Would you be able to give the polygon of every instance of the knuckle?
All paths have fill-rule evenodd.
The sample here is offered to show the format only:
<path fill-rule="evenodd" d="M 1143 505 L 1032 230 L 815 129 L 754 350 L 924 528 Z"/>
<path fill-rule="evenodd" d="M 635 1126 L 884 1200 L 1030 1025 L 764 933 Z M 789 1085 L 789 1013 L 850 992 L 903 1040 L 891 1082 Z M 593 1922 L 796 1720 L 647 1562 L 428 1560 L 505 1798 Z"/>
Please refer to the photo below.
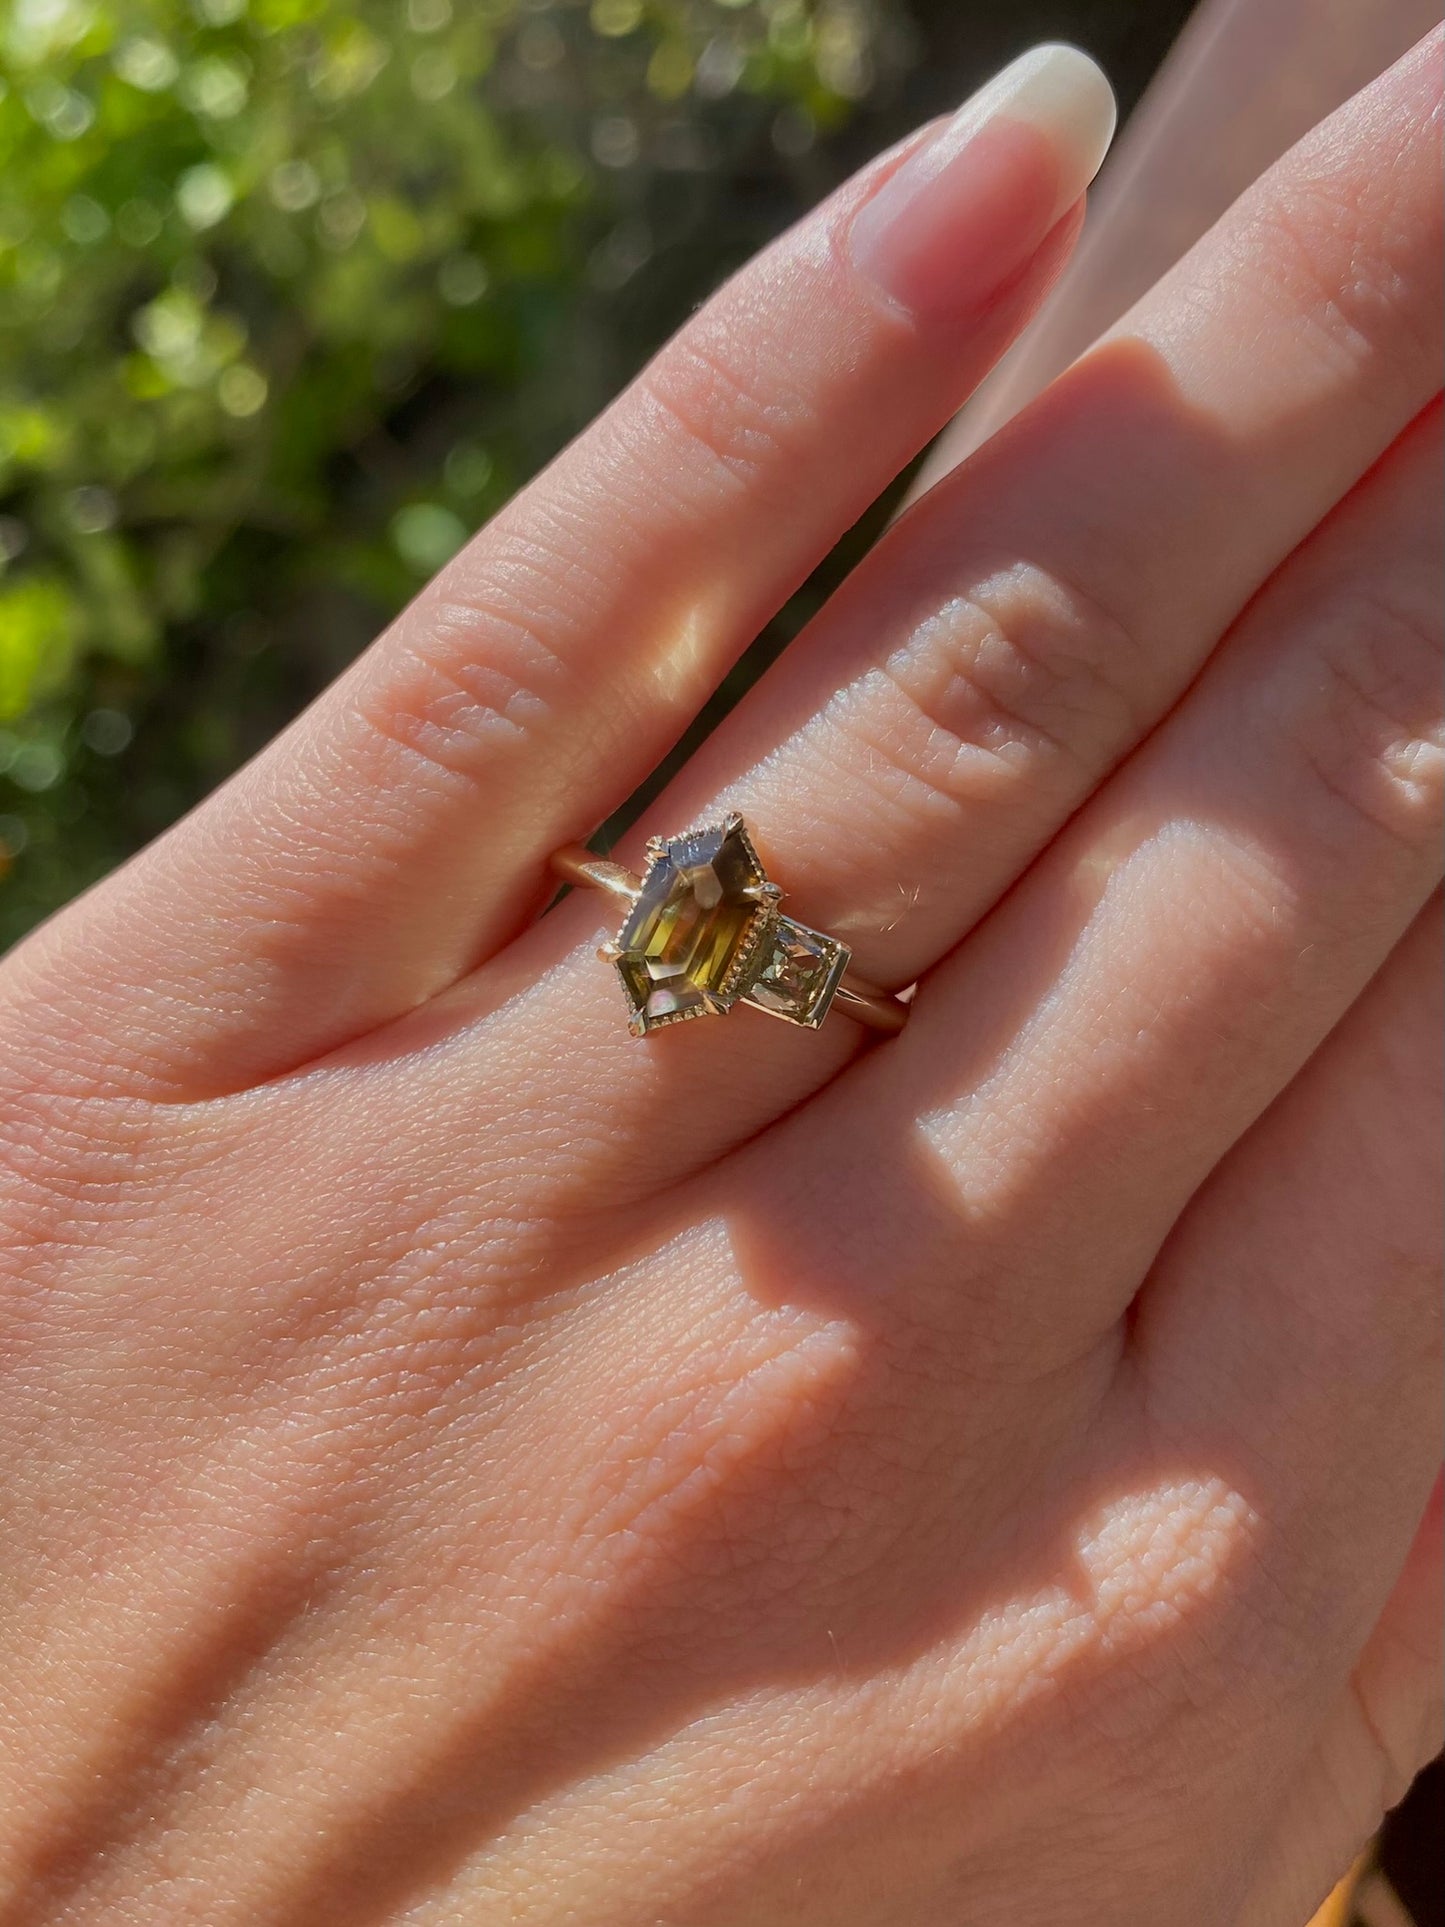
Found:
<path fill-rule="evenodd" d="M 549 621 L 549 607 L 556 602 L 556 584 L 540 559 L 523 562 L 518 579 L 474 585 L 443 578 L 436 590 L 405 614 L 383 677 L 361 680 L 356 709 L 362 724 L 386 743 L 399 746 L 451 780 L 476 780 L 497 750 L 530 742 L 543 732 L 557 707 L 569 673 L 551 634 L 569 624 L 565 611 Z"/>
<path fill-rule="evenodd" d="M 1275 300 L 1294 321 L 1301 351 L 1313 348 L 1327 365 L 1352 365 L 1371 358 L 1389 344 L 1396 359 L 1404 347 L 1434 359 L 1437 352 L 1438 305 L 1429 294 L 1434 256 L 1422 245 L 1430 219 L 1412 185 L 1419 177 L 1418 157 L 1407 145 L 1394 166 L 1388 160 L 1365 193 L 1355 167 L 1339 168 L 1329 156 L 1320 155 L 1309 172 L 1296 172 L 1287 195 L 1265 186 L 1257 194 L 1254 221 L 1265 246 L 1249 258 L 1269 261 L 1269 284 Z"/>
<path fill-rule="evenodd" d="M 1108 751 L 1130 737 L 1142 723 L 1129 687 L 1140 650 L 1119 619 L 1076 587 L 1032 564 L 1016 564 L 988 578 L 932 615 L 881 665 L 888 681 L 922 725 L 907 737 L 911 774 L 954 802 L 972 795 L 979 765 L 1035 764 L 1042 758 L 1074 762 L 1092 770 Z"/>
<path fill-rule="evenodd" d="M 1415 852 L 1434 845 L 1445 813 L 1445 729 L 1440 682 L 1442 646 L 1441 620 L 1432 585 L 1401 572 L 1392 581 L 1348 588 L 1334 598 L 1318 629 L 1314 677 L 1281 692 L 1281 723 L 1315 785 L 1336 814 L 1343 812 L 1351 833 L 1367 830 Z"/>
<path fill-rule="evenodd" d="M 768 397 L 725 330 L 705 316 L 669 344 L 639 376 L 636 391 L 642 403 L 640 430 L 649 437 L 658 413 L 682 439 L 683 447 L 699 455 L 707 469 L 721 475 L 729 487 L 755 489 L 777 471 L 778 459 L 807 432 L 806 409 L 780 387 Z"/>
<path fill-rule="evenodd" d="M 1298 354 L 1313 352 L 1326 367 L 1350 366 L 1367 356 L 1386 301 L 1386 291 L 1396 278 L 1380 256 L 1363 248 L 1356 215 L 1326 182 L 1306 180 L 1288 202 L 1274 201 L 1261 212 L 1258 223 L 1267 244 L 1262 257 L 1270 263 L 1268 284 L 1278 307 L 1295 319 Z"/>

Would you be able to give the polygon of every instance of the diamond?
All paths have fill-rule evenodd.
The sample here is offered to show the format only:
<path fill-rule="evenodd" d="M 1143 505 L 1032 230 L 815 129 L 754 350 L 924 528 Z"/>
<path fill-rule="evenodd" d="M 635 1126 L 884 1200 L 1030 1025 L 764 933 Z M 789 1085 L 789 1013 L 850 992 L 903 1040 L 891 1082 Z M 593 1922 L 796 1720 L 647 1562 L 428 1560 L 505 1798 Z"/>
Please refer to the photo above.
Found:
<path fill-rule="evenodd" d="M 744 1001 L 761 1011 L 813 1029 L 821 1025 L 852 955 L 846 946 L 835 939 L 784 916 L 777 919 L 771 952 L 747 988 Z"/>
<path fill-rule="evenodd" d="M 632 1010 L 631 1027 L 637 1036 L 664 1025 L 727 1011 L 737 999 L 762 940 L 775 924 L 771 887 L 740 818 L 731 817 L 723 824 L 689 833 L 656 845 L 639 895 L 619 935 L 615 962 Z"/>

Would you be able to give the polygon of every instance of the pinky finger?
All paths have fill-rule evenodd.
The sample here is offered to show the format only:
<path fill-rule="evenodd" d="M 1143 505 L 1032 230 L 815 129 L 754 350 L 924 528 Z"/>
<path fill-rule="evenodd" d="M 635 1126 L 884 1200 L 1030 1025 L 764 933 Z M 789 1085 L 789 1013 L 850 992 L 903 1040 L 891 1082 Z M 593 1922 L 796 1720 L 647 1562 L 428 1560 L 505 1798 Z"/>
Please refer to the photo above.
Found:
<path fill-rule="evenodd" d="M 1246 1504 L 1248 1551 L 1231 1576 L 1231 1658 L 1251 1721 L 1270 1733 L 1270 1761 L 1309 1761 L 1306 1771 L 1263 1776 L 1251 1791 L 1256 1814 L 1276 1813 L 1263 1854 L 1265 1882 L 1240 1918 L 1251 1927 L 1299 1927 L 1438 1741 L 1439 1502 L 1428 1503 L 1440 1467 L 1439 1032 L 1442 939 L 1438 900 L 1419 917 L 1364 995 L 1188 1209 L 1139 1302 L 1133 1340 L 1155 1443 L 1224 1471 Z"/>
<path fill-rule="evenodd" d="M 1266 1854 L 1265 1872 L 1239 1916 L 1238 1927 L 1298 1927 L 1318 1902 L 1445 1739 L 1445 1703 L 1440 1676 L 1445 1656 L 1443 1560 L 1445 1556 L 1445 1496 L 1438 1478 L 1401 1576 L 1348 1684 L 1323 1725 L 1306 1768 L 1296 1780 Z"/>

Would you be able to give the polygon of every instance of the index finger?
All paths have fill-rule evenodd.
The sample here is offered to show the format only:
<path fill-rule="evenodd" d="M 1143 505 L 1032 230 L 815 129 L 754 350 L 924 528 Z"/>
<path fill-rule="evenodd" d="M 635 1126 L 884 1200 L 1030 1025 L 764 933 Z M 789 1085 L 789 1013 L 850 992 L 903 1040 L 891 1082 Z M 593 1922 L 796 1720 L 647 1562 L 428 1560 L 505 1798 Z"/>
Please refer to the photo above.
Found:
<path fill-rule="evenodd" d="M 26 959 L 50 1027 L 69 1014 L 68 1059 L 77 1068 L 103 1009 L 108 1073 L 133 1060 L 161 1089 L 231 1088 L 290 1067 L 422 1001 L 495 947 L 536 903 L 546 852 L 602 819 L 667 750 L 740 649 L 886 483 L 938 429 L 1020 326 L 1072 244 L 1075 209 L 1113 129 L 1112 97 L 1099 70 L 1077 50 L 1054 46 L 1025 55 L 963 109 L 857 178 L 728 284 L 601 419 L 449 565 L 360 664 L 248 771 Z M 84 983 L 66 961 L 84 946 Z"/>

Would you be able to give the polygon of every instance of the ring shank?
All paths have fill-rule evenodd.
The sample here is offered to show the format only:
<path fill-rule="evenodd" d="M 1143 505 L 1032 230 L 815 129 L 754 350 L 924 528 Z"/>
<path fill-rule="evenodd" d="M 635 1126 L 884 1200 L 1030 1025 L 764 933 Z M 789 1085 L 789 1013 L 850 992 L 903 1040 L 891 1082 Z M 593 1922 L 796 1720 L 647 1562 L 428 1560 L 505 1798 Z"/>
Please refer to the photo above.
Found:
<path fill-rule="evenodd" d="M 554 852 L 548 862 L 554 874 L 571 885 L 597 889 L 631 906 L 641 893 L 641 880 L 620 864 L 600 856 L 580 844 L 570 844 Z M 834 1008 L 861 1024 L 885 1034 L 896 1035 L 902 1030 L 909 1016 L 909 1003 L 849 971 L 845 972 L 834 994 Z"/>
<path fill-rule="evenodd" d="M 635 903 L 641 891 L 641 880 L 621 865 L 599 856 L 580 844 L 570 844 L 554 852 L 549 859 L 549 868 L 566 883 L 598 889 L 629 904 Z"/>

